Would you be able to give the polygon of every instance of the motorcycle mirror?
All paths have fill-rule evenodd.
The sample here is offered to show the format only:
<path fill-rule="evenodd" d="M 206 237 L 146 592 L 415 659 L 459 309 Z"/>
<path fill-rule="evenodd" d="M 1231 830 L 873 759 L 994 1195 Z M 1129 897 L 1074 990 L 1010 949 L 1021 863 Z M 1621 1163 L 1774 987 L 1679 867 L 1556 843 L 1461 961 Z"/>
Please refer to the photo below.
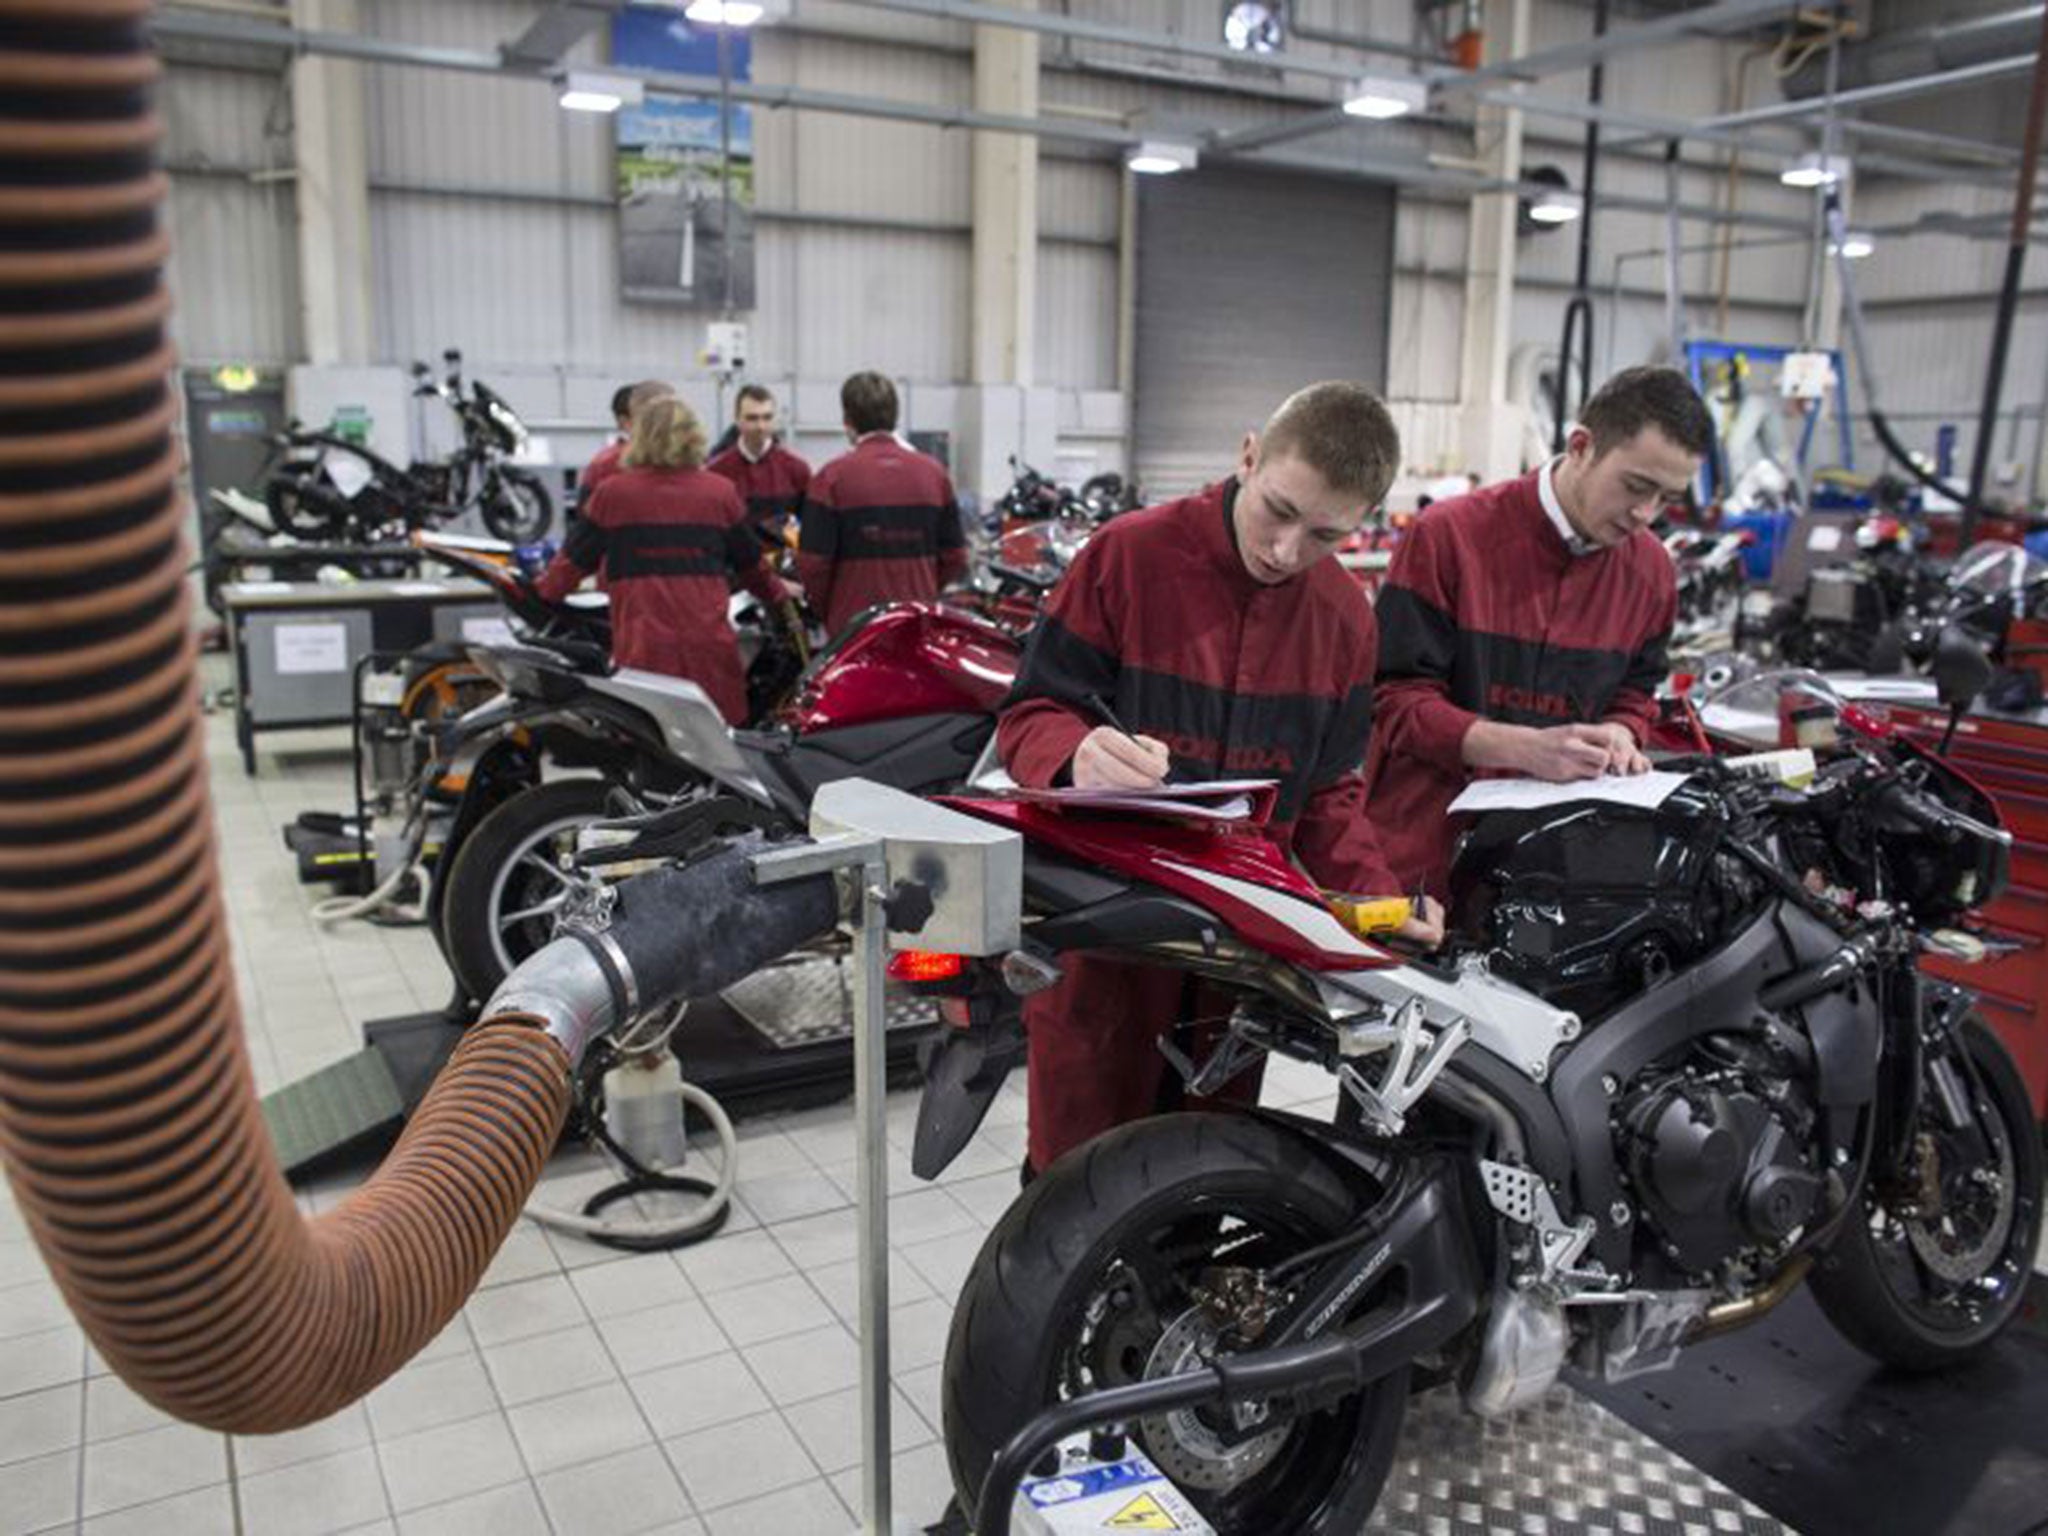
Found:
<path fill-rule="evenodd" d="M 415 359 L 411 365 L 411 374 L 417 378 L 423 378 L 429 375 L 430 371 L 429 365 L 425 361 Z"/>
<path fill-rule="evenodd" d="M 442 355 L 443 361 L 451 365 L 459 364 L 462 358 L 461 349 L 453 348 L 446 348 Z"/>
<path fill-rule="evenodd" d="M 1994 671 L 1982 648 L 1956 629 L 1943 629 L 1935 646 L 1930 669 L 1936 683 L 1938 696 L 1942 704 L 1956 711 L 1967 709 L 1990 684 Z"/>

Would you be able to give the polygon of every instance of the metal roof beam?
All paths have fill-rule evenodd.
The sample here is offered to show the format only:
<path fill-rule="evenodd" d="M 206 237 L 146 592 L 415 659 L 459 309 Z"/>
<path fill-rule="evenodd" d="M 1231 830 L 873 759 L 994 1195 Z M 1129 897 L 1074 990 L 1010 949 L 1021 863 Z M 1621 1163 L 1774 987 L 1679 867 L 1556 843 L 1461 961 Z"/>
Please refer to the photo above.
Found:
<path fill-rule="evenodd" d="M 545 66 L 558 64 L 579 41 L 625 7 L 627 0 L 559 0 L 538 14 L 520 36 L 502 45 L 500 51 L 504 58 L 517 63 Z"/>
<path fill-rule="evenodd" d="M 1447 68 L 1424 72 L 1436 83 L 1450 89 L 1474 88 L 1499 81 L 1532 80 L 1578 69 L 1617 55 L 1660 45 L 1686 35 L 1728 30 L 1756 24 L 1769 17 L 1789 17 L 1795 8 L 1786 0 L 1724 0 L 1720 3 L 1623 28 L 1581 42 L 1567 44 L 1469 71 Z"/>

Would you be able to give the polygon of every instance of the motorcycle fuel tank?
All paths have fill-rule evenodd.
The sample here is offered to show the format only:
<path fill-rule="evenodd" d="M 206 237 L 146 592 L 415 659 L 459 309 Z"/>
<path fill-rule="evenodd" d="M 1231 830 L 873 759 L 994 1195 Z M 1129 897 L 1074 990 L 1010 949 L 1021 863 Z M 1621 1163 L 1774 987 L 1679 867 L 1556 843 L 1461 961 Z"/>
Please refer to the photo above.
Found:
<path fill-rule="evenodd" d="M 803 733 L 913 715 L 994 712 L 1013 684 L 1020 658 L 1019 643 L 996 626 L 941 604 L 920 602 L 891 605 L 860 623 L 815 661 L 793 704 L 793 725 Z"/>

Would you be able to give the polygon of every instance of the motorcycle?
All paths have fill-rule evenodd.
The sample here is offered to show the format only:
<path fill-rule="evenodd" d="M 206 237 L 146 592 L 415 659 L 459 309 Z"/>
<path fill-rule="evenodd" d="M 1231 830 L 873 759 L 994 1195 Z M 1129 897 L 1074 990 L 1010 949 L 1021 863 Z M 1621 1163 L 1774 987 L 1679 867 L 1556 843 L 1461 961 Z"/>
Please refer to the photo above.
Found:
<path fill-rule="evenodd" d="M 501 683 L 503 696 L 464 716 L 442 735 L 441 755 L 465 763 L 467 786 L 443 845 L 448 876 L 430 895 L 429 918 L 460 987 L 471 999 L 485 999 L 512 966 L 550 939 L 555 917 L 579 882 L 565 867 L 580 832 L 599 821 L 660 814 L 664 846 L 682 847 L 740 830 L 789 832 L 803 827 L 811 798 L 822 784 L 855 775 L 921 794 L 957 787 L 984 755 L 1021 656 L 1017 637 L 988 622 L 938 603 L 902 603 L 877 609 L 813 659 L 790 695 L 757 714 L 757 729 L 725 730 L 693 683 L 641 671 L 592 674 L 549 652 L 534 648 L 477 649 L 473 659 Z M 599 775 L 540 781 L 542 761 Z M 749 678 L 776 669 L 757 656 Z"/>
<path fill-rule="evenodd" d="M 2019 1313 L 2042 1226 L 2042 1148 L 2023 1081 L 1965 992 L 1920 973 L 1921 953 L 1985 954 L 1968 916 L 2005 886 L 2010 844 L 1988 799 L 1948 763 L 1792 679 L 1787 697 L 1763 696 L 1704 713 L 1713 732 L 1776 747 L 1793 729 L 1811 756 L 1678 757 L 1667 799 L 1650 809 L 1586 800 L 1477 816 L 1455 856 L 1448 943 L 1427 959 L 1389 951 L 1347 903 L 1329 900 L 1252 827 L 1086 814 L 1025 795 L 951 796 L 944 803 L 1024 835 L 1026 942 L 1000 961 L 964 960 L 936 991 L 948 1029 L 919 1111 L 913 1170 L 932 1178 L 965 1143 L 1020 1049 L 1021 996 L 1056 981 L 1064 953 L 1102 950 L 1228 985 L 1236 999 L 1209 1049 L 1168 1046 L 1189 1092 L 1211 1094 L 1275 1051 L 1332 1073 L 1340 1092 L 1335 1124 L 1273 1111 L 1163 1115 L 1111 1131 L 1046 1168 L 994 1227 L 964 1282 L 943 1367 L 943 1431 L 955 1486 L 978 1531 L 1006 1530 L 1009 1497 L 1055 1403 L 1068 1426 L 1114 1419 L 1219 1532 L 1358 1531 L 1379 1498 L 1412 1382 L 1454 1380 L 1471 1412 L 1500 1417 L 1544 1395 L 1566 1365 L 1613 1380 L 1662 1369 L 1689 1343 L 1756 1319 L 1806 1281 L 1837 1328 L 1879 1361 L 1935 1371 L 1988 1345 Z M 1981 651 L 1950 642 L 1933 659 L 1942 699 L 1959 714 L 1988 677 Z"/>
<path fill-rule="evenodd" d="M 445 375 L 437 381 L 424 361 L 412 364 L 415 397 L 438 397 L 454 412 L 461 427 L 462 443 L 447 461 L 400 467 L 351 438 L 295 423 L 272 440 L 275 453 L 264 475 L 263 500 L 276 527 L 302 540 L 371 544 L 447 523 L 475 510 L 492 536 L 518 545 L 542 538 L 553 520 L 553 504 L 541 476 L 510 461 L 531 439 L 523 422 L 504 399 L 480 381 L 471 381 L 465 394 L 459 351 L 444 352 Z"/>
<path fill-rule="evenodd" d="M 1092 532 L 1092 526 L 1081 519 L 1066 517 L 1019 524 L 998 538 L 992 548 L 976 559 L 969 579 L 960 589 L 948 594 L 947 601 L 1023 637 L 1036 623 L 1045 601 Z"/>
<path fill-rule="evenodd" d="M 1664 535 L 1664 544 L 1674 563 L 1677 579 L 1677 602 L 1673 638 L 1674 651 L 1695 651 L 1731 636 L 1739 636 L 1746 585 L 1744 554 L 1754 537 L 1745 531 L 1714 533 L 1692 528 L 1678 528 Z"/>
<path fill-rule="evenodd" d="M 1924 534 L 1910 522 L 1887 513 L 1864 519 L 1855 532 L 1857 556 L 1846 564 L 1812 570 L 1798 596 L 1776 605 L 1766 627 L 1777 658 L 1792 666 L 1891 674 L 1909 657 L 1908 639 L 1915 627 L 1925 630 L 1929 640 L 1916 659 L 1925 662 L 1939 624 L 1934 618 L 1945 584 L 1942 571 L 1924 552 Z"/>

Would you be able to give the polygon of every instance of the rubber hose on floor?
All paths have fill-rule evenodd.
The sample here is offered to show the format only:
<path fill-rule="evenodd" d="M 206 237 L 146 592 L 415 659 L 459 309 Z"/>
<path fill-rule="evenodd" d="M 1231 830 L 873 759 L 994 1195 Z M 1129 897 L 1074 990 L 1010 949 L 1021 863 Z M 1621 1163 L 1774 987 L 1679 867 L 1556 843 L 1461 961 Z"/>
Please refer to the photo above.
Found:
<path fill-rule="evenodd" d="M 176 475 L 159 170 L 151 88 L 157 74 L 140 0 L 0 0 L 0 1155 L 36 1242 L 98 1351 L 135 1391 L 178 1418 L 237 1433 L 278 1431 L 319 1419 L 369 1390 L 435 1335 L 463 1303 L 520 1210 L 562 1125 L 569 1099 L 569 1058 L 529 1017 L 494 1017 L 466 1037 L 382 1171 L 337 1210 L 308 1223 L 294 1207 L 259 1111 L 231 980 L 202 746 Z"/>

